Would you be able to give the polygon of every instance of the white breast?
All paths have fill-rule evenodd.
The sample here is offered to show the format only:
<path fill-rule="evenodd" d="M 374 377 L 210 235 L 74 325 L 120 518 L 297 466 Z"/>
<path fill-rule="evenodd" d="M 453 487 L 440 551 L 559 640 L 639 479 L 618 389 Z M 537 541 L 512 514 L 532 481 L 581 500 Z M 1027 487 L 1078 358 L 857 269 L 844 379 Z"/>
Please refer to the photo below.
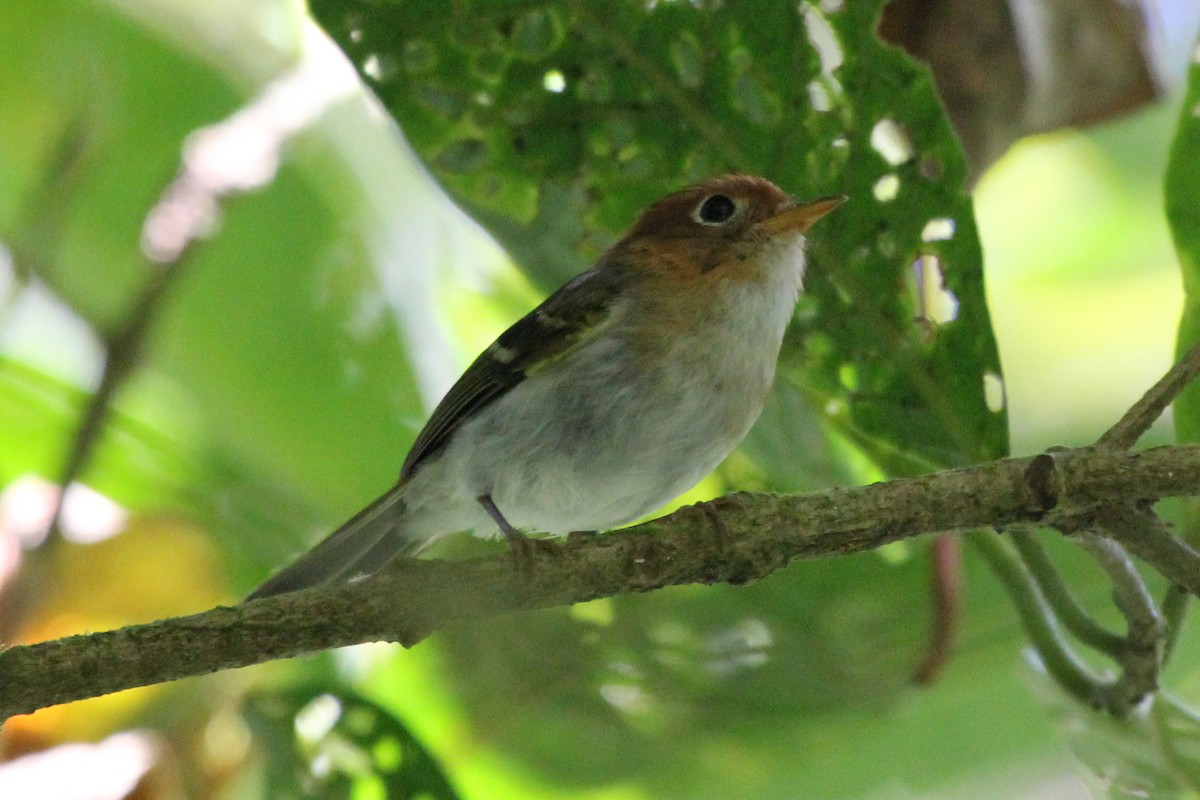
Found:
<path fill-rule="evenodd" d="M 691 332 L 687 332 L 648 367 L 636 359 L 629 341 L 621 335 L 623 320 L 618 316 L 604 333 L 553 366 L 531 376 L 462 427 L 441 455 L 429 460 L 413 478 L 411 495 L 435 518 L 430 525 L 455 525 L 454 530 L 475 527 L 480 535 L 495 535 L 495 527 L 475 503 L 478 495 L 489 494 L 510 523 L 521 529 L 562 534 L 575 530 L 603 530 L 648 514 L 688 489 L 714 469 L 742 439 L 759 414 L 773 380 L 780 344 L 800 290 L 803 267 L 802 238 L 798 236 L 763 255 L 763 280 L 733 284 Z M 631 307 L 622 307 L 616 314 L 635 313 Z"/>

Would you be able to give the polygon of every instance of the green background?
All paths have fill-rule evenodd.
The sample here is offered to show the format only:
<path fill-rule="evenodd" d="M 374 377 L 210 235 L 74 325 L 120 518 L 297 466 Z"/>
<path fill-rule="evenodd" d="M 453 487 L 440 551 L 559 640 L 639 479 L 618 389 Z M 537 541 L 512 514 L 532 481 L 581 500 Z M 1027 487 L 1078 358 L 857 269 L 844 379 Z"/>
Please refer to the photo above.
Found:
<path fill-rule="evenodd" d="M 878 4 L 722 7 L 533 2 L 484 4 L 320 2 L 312 13 L 361 69 L 399 129 L 360 88 L 289 143 L 279 174 L 265 187 L 228 199 L 215 231 L 185 259 L 149 333 L 145 358 L 121 389 L 83 481 L 131 511 L 127 532 L 96 545 L 61 541 L 26 551 L 4 639 L 36 639 L 196 610 L 241 596 L 274 567 L 390 484 L 428 408 L 473 355 L 542 296 L 595 257 L 648 201 L 693 179 L 732 169 L 766 174 L 800 197 L 846 191 L 852 201 L 813 231 L 809 282 L 782 356 L 779 383 L 761 422 L 737 453 L 685 501 L 736 489 L 808 490 L 992 458 L 1017 453 L 1094 440 L 1169 364 L 1185 286 L 1197 267 L 1195 96 L 1089 132 L 1024 141 L 988 173 L 971 199 L 961 191 L 963 160 L 924 71 L 870 34 Z M 965 605 L 956 653 L 932 686 L 911 684 L 932 624 L 928 541 L 798 565 L 753 586 L 676 589 L 462 626 L 408 652 L 376 645 L 50 710 L 5 726 L 12 753 L 144 726 L 174 745 L 157 767 L 201 796 L 724 797 L 885 798 L 1079 796 L 1191 796 L 1198 727 L 1172 704 L 1121 726 L 1066 701 L 1033 663 L 1004 592 L 971 551 L 965 551 Z M 0 31 L 0 237 L 11 254 L 0 326 L 0 484 L 59 475 L 102 362 L 102 341 L 119 327 L 154 270 L 137 248 L 143 218 L 177 171 L 184 137 L 233 114 L 322 37 L 293 2 L 16 1 Z M 958 307 L 951 322 L 914 324 L 920 303 L 911 265 L 918 256 L 936 257 Z M 1082 596 L 1110 619 L 1105 581 L 1069 545 L 1048 541 Z M 1184 703 L 1200 694 L 1196 636 L 1187 630 L 1164 683 Z M 1179 118 L 1168 204 L 1184 258 L 1175 259 L 1162 209 L 1163 172 Z M 880 123 L 898 128 L 909 152 L 892 157 L 871 140 Z M 953 237 L 925 243 L 921 231 L 931 219 L 954 219 Z M 988 408 L 984 382 L 1002 376 L 1007 409 Z M 879 180 L 895 176 L 897 196 L 880 200 Z M 447 556 L 488 547 L 456 540 Z M 841 48 L 810 46 L 824 32 Z M 1178 421 L 1198 419 L 1189 400 Z"/>

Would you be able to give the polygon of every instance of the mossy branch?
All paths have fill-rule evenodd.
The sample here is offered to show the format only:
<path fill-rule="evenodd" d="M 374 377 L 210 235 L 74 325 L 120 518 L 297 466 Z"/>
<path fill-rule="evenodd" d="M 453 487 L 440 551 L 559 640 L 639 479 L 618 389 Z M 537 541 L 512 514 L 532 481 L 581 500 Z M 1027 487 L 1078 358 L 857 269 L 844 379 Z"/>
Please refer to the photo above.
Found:
<path fill-rule="evenodd" d="M 517 571 L 507 554 L 467 561 L 404 561 L 380 575 L 350 584 L 327 586 L 158 622 L 6 649 L 0 653 L 0 719 L 45 707 L 126 689 L 369 641 L 396 641 L 410 647 L 442 627 L 466 620 L 690 583 L 744 583 L 764 577 L 794 561 L 862 551 L 923 534 L 1041 522 L 1116 508 L 1135 509 L 1163 497 L 1200 494 L 1200 446 L 1176 446 L 1130 452 L 1093 447 L 1004 460 L 907 479 L 799 496 L 734 494 L 632 528 L 599 536 L 570 539 L 557 553 L 541 553 L 530 572 Z M 1200 594 L 1200 560 L 1182 564 L 1174 550 L 1167 565 L 1153 563 L 1159 548 L 1148 547 L 1138 554 L 1194 594 Z M 1129 530 L 1122 520 L 1119 528 L 1125 541 Z"/>

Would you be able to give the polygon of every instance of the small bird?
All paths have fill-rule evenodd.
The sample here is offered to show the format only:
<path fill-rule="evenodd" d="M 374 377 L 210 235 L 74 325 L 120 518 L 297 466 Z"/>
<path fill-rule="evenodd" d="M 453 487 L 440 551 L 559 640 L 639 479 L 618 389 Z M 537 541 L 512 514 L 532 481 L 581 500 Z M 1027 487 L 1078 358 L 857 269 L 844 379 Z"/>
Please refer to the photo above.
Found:
<path fill-rule="evenodd" d="M 470 366 L 442 400 L 415 441 L 394 487 L 250 595 L 254 599 L 377 572 L 398 554 L 414 555 L 440 537 L 465 530 L 490 538 L 501 532 L 517 557 L 528 556 L 531 543 L 519 529 L 562 535 L 575 531 L 599 531 L 628 523 L 657 509 L 698 483 L 734 449 L 760 414 L 771 387 L 782 340 L 803 285 L 805 232 L 847 198 L 837 195 L 799 204 L 766 178 L 729 174 L 683 189 L 653 203 L 600 259 L 499 336 Z"/>

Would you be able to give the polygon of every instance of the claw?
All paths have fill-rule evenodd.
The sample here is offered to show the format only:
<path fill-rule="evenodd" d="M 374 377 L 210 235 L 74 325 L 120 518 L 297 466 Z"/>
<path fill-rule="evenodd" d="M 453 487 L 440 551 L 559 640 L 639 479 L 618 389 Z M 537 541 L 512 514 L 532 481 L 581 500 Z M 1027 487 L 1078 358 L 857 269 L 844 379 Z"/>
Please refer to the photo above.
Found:
<path fill-rule="evenodd" d="M 489 495 L 482 495 L 476 499 L 498 526 L 503 534 L 513 556 L 516 567 L 523 572 L 531 572 L 536 558 L 536 551 L 552 554 L 559 554 L 562 548 L 558 543 L 548 539 L 532 539 L 513 527 L 505 518 Z"/>

